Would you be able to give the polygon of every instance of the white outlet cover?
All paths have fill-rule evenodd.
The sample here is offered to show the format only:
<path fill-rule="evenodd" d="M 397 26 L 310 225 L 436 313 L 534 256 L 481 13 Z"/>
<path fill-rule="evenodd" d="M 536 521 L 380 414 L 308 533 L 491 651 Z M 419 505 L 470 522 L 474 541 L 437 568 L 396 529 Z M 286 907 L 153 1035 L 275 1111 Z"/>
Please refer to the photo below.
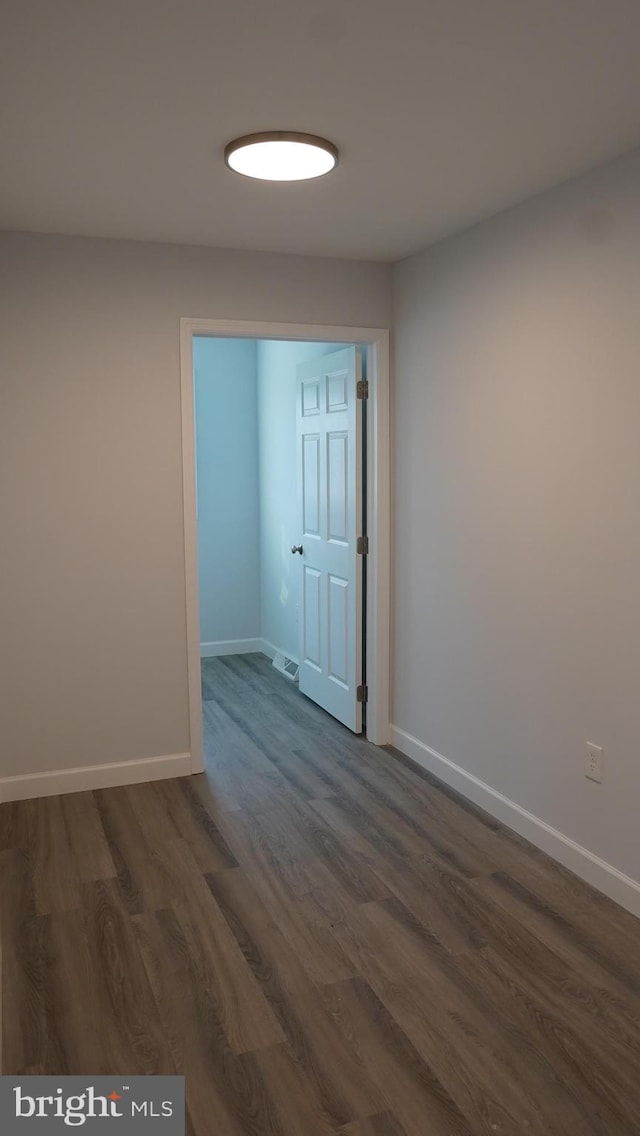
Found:
<path fill-rule="evenodd" d="M 601 747 L 586 741 L 585 754 L 585 777 L 597 783 L 602 783 L 602 771 L 603 749 Z"/>

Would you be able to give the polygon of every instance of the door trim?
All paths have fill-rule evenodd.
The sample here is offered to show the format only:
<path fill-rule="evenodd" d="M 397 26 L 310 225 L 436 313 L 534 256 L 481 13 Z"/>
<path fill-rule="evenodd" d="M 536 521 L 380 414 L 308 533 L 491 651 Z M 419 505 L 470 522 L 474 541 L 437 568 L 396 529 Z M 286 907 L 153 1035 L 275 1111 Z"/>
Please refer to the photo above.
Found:
<path fill-rule="evenodd" d="M 193 336 L 306 341 L 365 345 L 367 349 L 367 376 L 369 383 L 369 397 L 367 401 L 367 526 L 369 549 L 367 569 L 366 668 L 369 697 L 367 705 L 367 738 L 375 745 L 385 745 L 389 742 L 390 556 L 390 432 L 389 409 L 390 359 L 388 329 L 344 326 L 193 318 L 184 316 L 180 321 L 180 353 L 186 622 L 191 773 L 204 771 L 200 652 L 195 462 L 193 359 Z"/>

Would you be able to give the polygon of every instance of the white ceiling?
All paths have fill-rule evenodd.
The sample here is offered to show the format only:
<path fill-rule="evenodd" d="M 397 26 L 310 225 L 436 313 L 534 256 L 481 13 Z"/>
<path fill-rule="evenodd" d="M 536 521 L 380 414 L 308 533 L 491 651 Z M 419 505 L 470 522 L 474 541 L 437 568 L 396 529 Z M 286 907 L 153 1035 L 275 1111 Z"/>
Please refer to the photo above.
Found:
<path fill-rule="evenodd" d="M 388 260 L 400 258 L 459 228 L 638 145 L 640 116 L 638 65 L 639 0 L 1 0 L 0 11 L 0 226 L 5 228 Z M 306 184 L 272 185 L 243 180 L 223 166 L 222 146 L 235 135 L 270 128 L 308 131 L 330 137 L 341 149 L 341 165 L 330 177 Z"/>

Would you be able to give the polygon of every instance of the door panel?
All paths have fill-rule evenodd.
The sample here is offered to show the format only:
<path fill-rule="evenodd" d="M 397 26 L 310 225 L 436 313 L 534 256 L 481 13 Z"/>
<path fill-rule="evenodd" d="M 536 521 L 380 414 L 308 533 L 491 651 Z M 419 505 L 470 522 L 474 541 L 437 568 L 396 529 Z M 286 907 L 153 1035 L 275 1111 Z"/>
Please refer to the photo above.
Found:
<path fill-rule="evenodd" d="M 328 604 L 329 608 L 328 623 L 329 631 L 328 654 L 328 672 L 330 681 L 338 683 L 341 687 L 348 688 L 348 581 L 331 575 L 328 578 Z"/>
<path fill-rule="evenodd" d="M 328 539 L 332 542 L 346 543 L 348 536 L 347 530 L 349 485 L 348 478 L 348 435 L 344 432 L 328 434 L 327 439 L 328 497 Z"/>
<path fill-rule="evenodd" d="M 349 370 L 345 369 L 327 375 L 327 412 L 332 413 L 348 410 L 348 392 Z"/>
<path fill-rule="evenodd" d="M 320 670 L 321 662 L 321 603 L 320 592 L 322 584 L 321 573 L 316 570 L 305 565 L 303 579 L 303 613 L 304 641 L 301 656 L 302 662 L 313 667 L 316 671 Z"/>
<path fill-rule="evenodd" d="M 302 414 L 307 417 L 320 414 L 321 410 L 320 401 L 320 383 L 316 378 L 312 378 L 308 381 L 303 381 L 302 386 Z"/>
<path fill-rule="evenodd" d="M 303 513 L 302 526 L 304 535 L 320 536 L 320 439 L 319 434 L 304 436 L 303 444 L 302 482 L 303 486 Z"/>
<path fill-rule="evenodd" d="M 361 377 L 361 356 L 358 348 L 350 347 L 298 366 L 298 404 L 297 433 L 300 531 L 295 540 L 301 544 L 302 601 L 300 616 L 300 690 L 357 733 L 362 730 L 362 706 L 357 700 L 357 688 L 362 679 L 362 557 L 357 554 L 357 538 L 362 529 L 361 407 L 357 400 L 357 383 Z"/>

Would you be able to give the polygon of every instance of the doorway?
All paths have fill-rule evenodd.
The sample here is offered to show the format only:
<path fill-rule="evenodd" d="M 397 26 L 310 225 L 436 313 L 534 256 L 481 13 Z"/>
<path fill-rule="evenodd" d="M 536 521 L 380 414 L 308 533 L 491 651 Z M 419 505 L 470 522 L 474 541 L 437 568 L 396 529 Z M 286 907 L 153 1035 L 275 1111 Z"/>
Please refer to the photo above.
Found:
<path fill-rule="evenodd" d="M 273 611 L 284 618 L 274 625 L 268 612 L 258 634 L 258 623 L 250 621 L 251 603 L 242 605 L 241 593 L 252 573 L 251 560 L 256 554 L 256 526 L 249 508 L 246 536 L 246 560 L 242 558 L 228 590 L 223 586 L 218 595 L 228 616 L 231 607 L 240 602 L 246 622 L 236 624 L 243 634 L 224 635 L 211 642 L 201 630 L 198 578 L 198 488 L 196 474 L 196 446 L 194 403 L 194 363 L 203 348 L 215 353 L 234 339 L 241 357 L 246 360 L 259 339 L 268 363 L 287 358 L 293 362 L 291 392 L 298 391 L 298 436 L 286 445 L 290 455 L 275 464 L 285 468 L 272 470 L 272 480 L 284 476 L 291 482 L 291 455 L 307 450 L 311 459 L 307 473 L 314 468 L 313 455 L 318 449 L 322 422 L 318 416 L 321 405 L 343 410 L 338 397 L 345 360 L 362 358 L 368 390 L 363 375 L 350 372 L 349 382 L 360 383 L 357 411 L 369 433 L 366 450 L 367 502 L 358 522 L 368 539 L 368 546 L 360 549 L 367 567 L 366 646 L 359 664 L 367 676 L 366 687 L 360 693 L 367 701 L 367 738 L 376 744 L 385 744 L 388 739 L 388 612 L 389 608 L 388 533 L 388 334 L 385 330 L 305 325 L 280 325 L 184 319 L 182 323 L 181 360 L 183 428 L 183 477 L 185 505 L 185 546 L 191 746 L 191 765 L 193 773 L 203 770 L 200 668 L 201 644 L 203 653 L 220 654 L 236 652 L 238 639 L 243 641 L 238 652 L 263 650 L 265 638 L 271 655 L 277 651 L 298 661 L 300 652 L 291 650 L 292 620 L 308 623 L 313 604 L 312 584 L 318 575 L 312 564 L 305 570 L 292 549 L 302 546 L 302 528 L 292 520 L 292 503 L 283 502 L 284 515 L 289 511 L 289 520 L 278 517 L 263 542 L 267 554 L 275 552 L 280 593 L 276 594 L 272 585 L 265 590 Z M 335 429 L 326 444 L 335 450 L 338 471 L 347 452 L 345 447 L 349 427 L 346 418 L 341 431 Z M 228 513 L 238 492 L 247 492 L 246 476 L 228 484 L 228 499 L 223 503 Z M 331 386 L 320 392 L 312 360 L 324 358 L 327 365 L 316 369 L 319 375 L 332 373 Z M 300 390 L 306 390 L 302 414 L 314 428 L 306 437 L 300 435 Z M 278 626 L 283 643 L 274 643 L 262 632 L 265 627 Z M 315 503 L 299 492 L 297 506 L 299 518 L 304 507 L 313 509 Z M 314 533 L 313 518 L 305 520 L 307 547 L 313 544 Z M 203 622 L 207 619 L 210 596 L 203 597 Z M 326 484 L 326 470 L 313 479 L 321 487 Z M 279 495 L 272 484 L 266 494 L 277 501 Z M 304 692 L 322 703 L 322 690 L 318 697 L 315 689 Z M 281 414 L 291 422 L 291 406 Z M 250 473 L 251 459 L 239 467 Z M 308 365 L 300 374 L 298 368 L 306 358 Z M 242 441 L 246 449 L 253 428 Z M 283 554 L 289 555 L 289 565 L 283 567 Z M 341 517 L 339 502 L 336 510 L 334 501 L 334 516 Z M 296 598 L 295 580 L 302 586 Z M 233 375 L 228 371 L 227 383 L 233 383 Z M 275 406 L 266 409 L 273 419 Z M 337 586 L 334 607 L 341 595 Z M 300 467 L 296 479 L 302 485 Z M 348 722 L 352 729 L 358 729 L 357 723 Z M 258 458 L 253 454 L 254 473 Z M 344 434 L 342 449 L 338 434 Z M 312 665 L 307 669 L 314 679 Z M 357 632 L 350 622 L 353 637 Z M 253 444 L 258 445 L 255 430 Z"/>

